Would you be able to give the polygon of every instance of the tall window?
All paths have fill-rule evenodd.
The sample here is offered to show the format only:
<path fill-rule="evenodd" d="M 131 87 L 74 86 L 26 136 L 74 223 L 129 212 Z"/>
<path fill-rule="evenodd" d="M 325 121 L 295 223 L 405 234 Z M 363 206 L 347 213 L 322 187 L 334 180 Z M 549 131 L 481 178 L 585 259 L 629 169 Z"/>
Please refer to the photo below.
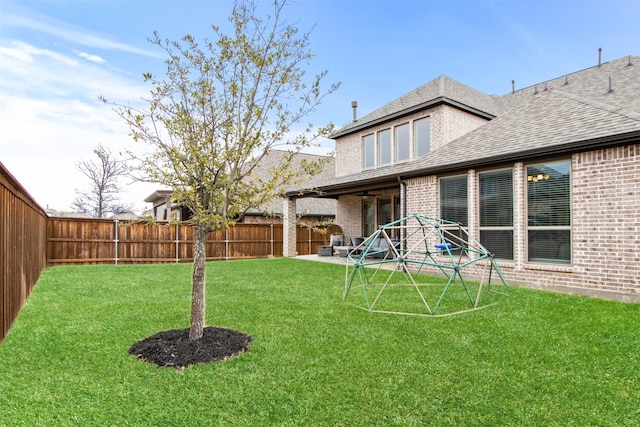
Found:
<path fill-rule="evenodd" d="M 459 223 L 463 227 L 468 227 L 468 204 L 467 181 L 467 175 L 440 179 L 440 210 L 442 219 Z M 464 255 L 466 246 L 462 240 L 463 236 L 458 226 L 446 226 L 442 229 L 446 231 L 446 235 L 456 246 L 460 247 Z"/>
<path fill-rule="evenodd" d="M 375 218 L 375 207 L 374 200 L 370 199 L 364 199 L 363 202 L 363 229 L 362 227 L 363 236 L 369 236 L 374 233 L 376 229 Z"/>
<path fill-rule="evenodd" d="M 506 259 L 513 259 L 513 177 L 512 170 L 502 170 L 483 173 L 479 173 L 479 203 L 480 241 L 490 252 L 494 253 L 496 257 Z"/>
<path fill-rule="evenodd" d="M 389 128 L 378 133 L 378 146 L 379 152 L 378 163 L 382 165 L 391 164 L 391 152 L 392 154 L 391 145 L 391 131 Z"/>
<path fill-rule="evenodd" d="M 378 199 L 378 224 L 383 225 L 392 222 L 393 215 L 392 210 L 392 200 L 385 198 L 383 199 Z"/>
<path fill-rule="evenodd" d="M 416 157 L 420 157 L 430 152 L 430 118 L 428 117 L 423 119 L 417 120 L 414 123 L 414 132 L 415 154 Z"/>
<path fill-rule="evenodd" d="M 410 156 L 410 127 L 408 123 L 395 127 L 395 160 L 399 162 L 409 160 Z"/>
<path fill-rule="evenodd" d="M 369 168 L 375 166 L 375 138 L 373 134 L 363 137 L 363 168 Z"/>
<path fill-rule="evenodd" d="M 558 162 L 527 166 L 527 172 L 528 254 L 529 261 L 542 262 L 571 263 L 571 224 L 570 161 Z"/>
<path fill-rule="evenodd" d="M 468 225 L 467 185 L 467 175 L 440 179 L 440 210 L 442 219 L 459 223 L 464 226 Z"/>

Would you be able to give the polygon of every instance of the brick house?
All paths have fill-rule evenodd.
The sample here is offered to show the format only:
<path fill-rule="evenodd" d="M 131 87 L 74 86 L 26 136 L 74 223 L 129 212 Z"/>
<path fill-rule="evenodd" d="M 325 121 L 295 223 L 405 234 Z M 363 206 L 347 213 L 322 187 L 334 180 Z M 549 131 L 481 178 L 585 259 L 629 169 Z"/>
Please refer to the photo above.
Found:
<path fill-rule="evenodd" d="M 629 56 L 499 96 L 489 96 L 443 75 L 344 127 L 333 136 L 336 146 L 336 176 L 313 191 L 300 195 L 300 190 L 290 191 L 283 210 L 292 214 L 298 201 L 305 197 L 336 198 L 336 223 L 342 227 L 345 238 L 370 235 L 378 225 L 416 213 L 460 222 L 496 256 L 509 281 L 542 288 L 640 302 L 640 56 Z M 294 255 L 295 230 L 285 221 L 285 257 Z"/>
<path fill-rule="evenodd" d="M 171 201 L 172 190 L 160 189 L 155 191 L 143 200 L 152 205 L 151 214 L 156 221 L 179 221 L 188 220 L 191 216 L 190 210 Z M 300 200 L 296 208 L 296 214 L 300 222 L 315 223 L 323 223 L 333 221 L 335 217 L 336 201 L 332 199 L 310 199 Z M 247 223 L 280 223 L 282 214 L 281 210 L 282 204 L 280 200 L 275 200 L 267 205 L 256 209 L 249 210 L 238 222 Z M 304 186 L 314 186 L 321 182 L 325 182 L 334 178 L 334 159 L 311 154 L 299 153 L 294 156 L 293 164 L 296 165 L 303 161 L 314 162 L 324 158 L 327 162 L 321 173 L 304 181 Z M 258 175 L 267 174 L 266 170 L 282 161 L 285 152 L 280 150 L 274 150 L 262 159 L 260 166 L 257 170 Z"/>

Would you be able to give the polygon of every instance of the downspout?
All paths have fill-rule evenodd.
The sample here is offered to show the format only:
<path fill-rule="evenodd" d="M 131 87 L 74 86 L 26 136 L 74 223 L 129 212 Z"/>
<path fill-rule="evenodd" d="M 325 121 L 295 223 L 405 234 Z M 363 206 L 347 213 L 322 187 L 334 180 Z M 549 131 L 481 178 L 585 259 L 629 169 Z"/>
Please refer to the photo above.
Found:
<path fill-rule="evenodd" d="M 402 180 L 402 179 L 399 175 L 397 178 L 399 184 L 401 188 L 402 208 L 401 218 L 407 217 L 407 186 L 406 182 Z M 403 249 L 407 250 L 406 243 L 406 235 L 407 231 L 405 226 L 402 229 L 402 234 L 401 239 L 404 243 L 403 244 Z M 406 222 L 402 225 L 406 226 Z"/>

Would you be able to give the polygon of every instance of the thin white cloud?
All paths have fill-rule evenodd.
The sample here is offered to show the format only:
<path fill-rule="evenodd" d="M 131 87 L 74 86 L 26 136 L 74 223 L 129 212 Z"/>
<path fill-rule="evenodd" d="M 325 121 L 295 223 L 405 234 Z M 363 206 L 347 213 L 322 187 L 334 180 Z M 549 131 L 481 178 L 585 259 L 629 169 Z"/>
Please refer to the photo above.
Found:
<path fill-rule="evenodd" d="M 41 98 L 53 96 L 60 96 L 96 100 L 99 95 L 103 95 L 111 99 L 125 102 L 138 100 L 146 91 L 141 81 L 132 80 L 121 72 L 113 72 L 95 64 L 101 61 L 89 54 L 77 52 L 75 54 L 89 61 L 80 61 L 73 56 L 61 54 L 47 49 L 39 48 L 24 42 L 12 42 L 8 46 L 0 44 L 0 60 L 3 64 L 0 68 L 0 82 L 3 92 L 8 94 L 13 93 Z"/>
<path fill-rule="evenodd" d="M 0 128 L 4 130 L 0 142 L 0 157 L 3 163 L 40 205 L 60 210 L 68 210 L 75 195 L 73 190 L 87 186 L 87 178 L 77 171 L 77 165 L 82 159 L 92 159 L 94 148 L 99 144 L 109 148 L 115 155 L 129 149 L 138 152 L 146 147 L 131 140 L 127 126 L 109 107 L 102 104 L 62 98 L 40 99 L 10 96 L 0 99 Z M 157 186 L 139 183 L 130 185 L 129 180 L 123 180 L 122 188 L 127 192 L 119 196 L 123 202 L 132 203 L 140 213 L 146 206 L 144 200 Z"/>
<path fill-rule="evenodd" d="M 65 55 L 22 42 L 0 43 L 0 129 L 0 158 L 7 168 L 41 205 L 63 210 L 68 209 L 74 196 L 74 189 L 86 186 L 86 178 L 77 171 L 76 165 L 82 159 L 91 159 L 93 149 L 100 143 L 117 153 L 131 147 L 136 151 L 142 147 L 132 141 L 127 126 L 110 107 L 98 101 L 99 94 L 119 102 L 136 104 L 148 90 L 141 81 L 92 62 L 79 51 Z M 122 201 L 134 203 L 138 212 L 146 206 L 143 199 L 155 189 L 145 184 L 126 185 L 127 193 L 122 195 Z"/>
<path fill-rule="evenodd" d="M 17 60 L 21 62 L 29 63 L 33 63 L 33 58 L 29 53 L 24 50 L 14 47 L 0 46 L 0 57 L 4 55 Z"/>
<path fill-rule="evenodd" d="M 0 46 L 0 54 L 8 55 L 23 62 L 30 63 L 35 62 L 34 57 L 40 56 L 49 58 L 59 62 L 65 63 L 68 65 L 74 65 L 78 62 L 74 60 L 56 52 L 46 49 L 42 49 L 26 43 L 18 41 L 14 41 L 8 46 Z"/>
<path fill-rule="evenodd" d="M 65 22 L 46 17 L 30 17 L 15 14 L 13 15 L 5 16 L 3 20 L 5 25 L 34 30 L 85 46 L 109 50 L 116 50 L 151 57 L 161 57 L 158 53 L 145 49 L 115 41 L 107 37 L 95 33 L 85 29 L 75 27 L 70 25 Z"/>
<path fill-rule="evenodd" d="M 74 51 L 78 56 L 92 62 L 99 63 L 105 63 L 106 61 L 105 59 L 97 55 L 90 54 L 85 52 L 82 52 Z"/>

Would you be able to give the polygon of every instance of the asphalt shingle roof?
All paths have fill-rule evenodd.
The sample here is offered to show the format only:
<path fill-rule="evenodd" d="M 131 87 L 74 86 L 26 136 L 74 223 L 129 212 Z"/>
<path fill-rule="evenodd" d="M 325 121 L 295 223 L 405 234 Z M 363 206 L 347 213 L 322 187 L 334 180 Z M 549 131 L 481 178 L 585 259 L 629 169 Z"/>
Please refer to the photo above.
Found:
<path fill-rule="evenodd" d="M 550 150 L 557 152 L 583 141 L 596 141 L 600 138 L 613 137 L 640 131 L 640 56 L 629 56 L 570 74 L 498 97 L 485 95 L 444 76 L 440 77 L 375 111 L 338 133 L 336 137 L 364 128 L 369 124 L 376 123 L 388 116 L 427 102 L 433 97 L 445 96 L 457 102 L 496 116 L 484 125 L 417 160 L 374 169 L 336 178 L 323 184 L 321 188 L 327 188 L 403 175 L 423 173 L 436 173 L 458 167 L 462 168 L 475 164 L 488 164 L 492 161 L 521 158 Z"/>
<path fill-rule="evenodd" d="M 299 185 L 305 188 L 314 188 L 334 178 L 335 174 L 335 168 L 334 159 L 312 154 L 302 153 L 297 153 L 292 160 L 292 167 L 299 168 L 302 161 L 311 162 L 317 162 L 323 159 L 327 161 L 322 170 L 319 174 L 313 176 L 301 177 L 301 182 Z M 315 199 L 307 199 L 296 205 L 297 214 L 331 215 L 335 215 L 335 200 Z M 269 168 L 278 166 L 282 161 L 287 152 L 275 149 L 262 159 L 256 173 L 264 178 L 270 178 L 271 174 Z M 265 212 L 272 213 L 282 213 L 282 200 L 276 199 L 258 209 L 249 210 L 249 213 L 260 213 Z"/>
<path fill-rule="evenodd" d="M 454 80 L 444 75 L 440 75 L 439 77 L 425 84 L 365 116 L 339 130 L 333 137 L 338 137 L 356 131 L 377 121 L 399 114 L 404 114 L 416 108 L 420 108 L 422 104 L 437 100 L 445 99 L 457 102 L 475 110 L 485 113 L 490 116 L 494 116 L 499 113 L 500 107 L 497 103 L 497 97 L 488 95 Z"/>

